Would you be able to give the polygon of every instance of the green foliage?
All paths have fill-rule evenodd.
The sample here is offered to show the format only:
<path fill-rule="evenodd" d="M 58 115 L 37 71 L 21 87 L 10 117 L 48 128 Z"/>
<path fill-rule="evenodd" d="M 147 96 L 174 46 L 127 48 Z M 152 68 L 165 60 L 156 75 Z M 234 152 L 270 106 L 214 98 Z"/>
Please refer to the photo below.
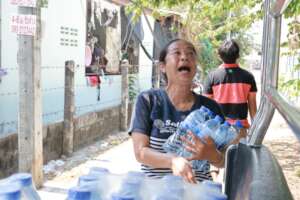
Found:
<path fill-rule="evenodd" d="M 40 8 L 47 8 L 48 6 L 48 0 L 38 0 L 37 3 Z"/>
<path fill-rule="evenodd" d="M 300 52 L 300 46 L 299 42 L 300 38 L 300 22 L 298 18 L 297 20 L 297 16 L 299 19 L 300 13 L 300 0 L 293 0 L 289 5 L 285 11 L 284 16 L 291 19 L 288 25 L 288 35 L 289 41 L 281 44 L 281 47 L 285 47 L 289 50 L 282 55 L 284 55 L 288 57 L 293 57 L 297 59 L 296 63 L 293 67 L 292 72 L 295 73 L 299 73 L 300 69 L 300 54 L 296 52 Z M 298 97 L 300 94 L 300 80 L 298 79 L 293 79 L 289 80 L 286 78 L 282 78 L 279 83 L 279 88 L 283 90 L 287 94 L 289 98 Z"/>
<path fill-rule="evenodd" d="M 137 74 L 129 74 L 128 79 L 128 89 L 129 101 L 132 102 L 134 101 L 139 92 L 137 85 Z"/>
<path fill-rule="evenodd" d="M 295 0 L 291 1 L 291 2 L 285 11 L 284 14 L 285 17 L 288 18 L 296 16 L 299 16 L 300 14 L 300 0 Z"/>
<path fill-rule="evenodd" d="M 292 79 L 286 80 L 288 79 L 284 76 L 280 76 L 279 81 L 279 90 L 283 92 L 285 95 L 286 96 L 291 99 L 292 98 L 300 96 L 300 80 L 298 79 Z"/>
<path fill-rule="evenodd" d="M 210 40 L 208 39 L 204 39 L 200 41 L 201 49 L 199 55 L 198 53 L 200 64 L 200 66 L 207 66 L 204 68 L 202 68 L 204 75 L 207 75 L 210 70 L 221 64 L 221 62 L 218 58 L 214 50 L 214 48 Z"/>
<path fill-rule="evenodd" d="M 155 18 L 166 15 L 160 10 L 167 9 L 179 13 L 180 18 L 179 19 L 184 28 L 187 39 L 195 44 L 199 52 L 199 62 L 202 69 L 201 70 L 205 74 L 213 68 L 218 66 L 221 62 L 218 58 L 216 50 L 225 39 L 228 33 L 237 40 L 241 48 L 241 58 L 240 63 L 243 64 L 243 57 L 249 53 L 253 49 L 257 48 L 254 43 L 251 35 L 247 34 L 247 30 L 255 20 L 256 21 L 263 18 L 263 0 L 131 0 L 132 4 L 128 7 L 128 11 L 138 16 L 142 14 L 144 8 L 150 8 Z M 299 95 L 299 80 L 286 80 L 282 79 L 280 83 L 280 87 L 289 94 L 294 95 Z M 285 17 L 294 17 L 300 15 L 300 0 L 293 0 L 287 8 L 284 14 Z M 300 69 L 300 63 L 294 67 L 294 72 Z M 174 27 L 173 30 L 178 32 L 178 27 Z M 285 46 L 290 47 L 287 42 Z"/>
<path fill-rule="evenodd" d="M 255 20 L 262 18 L 262 13 L 261 9 L 254 9 L 255 5 L 259 8 L 262 7 L 262 0 L 131 0 L 132 4 L 128 7 L 127 11 L 137 15 L 142 14 L 144 8 L 150 8 L 155 18 L 166 15 L 162 10 L 165 9 L 169 9 L 174 13 L 178 13 L 180 22 L 183 26 L 187 39 L 194 43 L 199 52 L 199 60 L 201 71 L 205 74 L 213 68 L 217 67 L 220 63 L 216 50 L 225 39 L 229 32 L 237 38 L 242 47 L 244 52 L 249 52 L 253 45 L 246 36 L 242 36 Z M 171 28 L 174 31 L 178 31 L 178 25 Z"/>

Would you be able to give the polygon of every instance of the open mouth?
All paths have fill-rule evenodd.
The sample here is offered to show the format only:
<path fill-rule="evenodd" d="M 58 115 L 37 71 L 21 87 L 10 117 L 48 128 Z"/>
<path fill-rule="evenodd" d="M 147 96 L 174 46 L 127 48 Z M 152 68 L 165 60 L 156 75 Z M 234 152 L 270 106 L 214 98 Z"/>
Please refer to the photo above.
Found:
<path fill-rule="evenodd" d="M 182 66 L 178 68 L 178 71 L 181 72 L 190 72 L 191 71 L 190 67 L 184 66 Z"/>

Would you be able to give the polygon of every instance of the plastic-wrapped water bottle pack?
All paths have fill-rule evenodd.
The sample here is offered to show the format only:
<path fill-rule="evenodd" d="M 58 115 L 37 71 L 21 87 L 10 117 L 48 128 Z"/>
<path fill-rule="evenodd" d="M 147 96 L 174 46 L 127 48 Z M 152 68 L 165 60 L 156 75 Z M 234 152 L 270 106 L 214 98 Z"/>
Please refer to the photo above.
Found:
<path fill-rule="evenodd" d="M 16 173 L 5 179 L 0 180 L 0 200 L 40 200 L 40 198 L 34 186 L 31 174 L 25 173 Z"/>
<path fill-rule="evenodd" d="M 223 120 L 219 115 L 214 116 L 214 113 L 207 108 L 203 106 L 201 108 L 194 111 L 189 114 L 180 124 L 176 132 L 170 136 L 163 146 L 165 151 L 184 157 L 189 157 L 193 154 L 186 150 L 182 141 L 181 137 L 186 135 L 188 131 L 192 132 L 204 142 L 203 137 L 209 136 L 213 139 L 218 149 L 221 149 L 228 145 L 236 138 L 239 133 L 241 128 L 243 127 L 240 121 L 236 121 L 235 125 L 230 125 L 226 120 L 223 124 Z M 193 160 L 192 165 L 193 169 L 202 170 L 205 165 L 208 162 L 204 160 Z M 190 140 L 192 138 L 187 138 Z"/>
<path fill-rule="evenodd" d="M 90 170 L 89 174 L 80 177 L 77 186 L 69 189 L 67 200 L 200 200 L 226 200 L 227 196 L 222 193 L 222 185 L 219 183 L 211 181 L 204 181 L 199 184 L 191 184 L 184 182 L 182 178 L 178 176 L 168 175 L 165 176 L 161 179 L 152 179 L 147 177 L 141 172 L 129 172 L 125 174 L 113 174 L 107 171 L 97 172 L 95 174 L 95 168 Z"/>

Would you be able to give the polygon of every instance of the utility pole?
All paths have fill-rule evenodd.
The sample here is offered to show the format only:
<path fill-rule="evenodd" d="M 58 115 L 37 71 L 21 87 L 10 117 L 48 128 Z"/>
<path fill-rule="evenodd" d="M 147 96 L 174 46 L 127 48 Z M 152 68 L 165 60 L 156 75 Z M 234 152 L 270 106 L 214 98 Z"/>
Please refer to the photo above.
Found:
<path fill-rule="evenodd" d="M 19 109 L 18 132 L 19 167 L 19 172 L 28 172 L 32 173 L 33 180 L 37 187 L 40 187 L 43 183 L 43 148 L 42 119 L 42 104 L 41 81 L 41 51 L 40 47 L 41 39 L 41 29 L 40 6 L 37 2 L 36 6 L 27 7 L 29 5 L 19 5 L 18 14 L 15 18 L 17 24 L 15 30 L 18 35 L 19 48 L 17 58 L 19 69 Z M 27 20 L 28 24 L 25 23 Z"/>
<path fill-rule="evenodd" d="M 74 145 L 73 140 L 74 142 L 74 118 L 75 106 L 74 85 L 74 65 L 75 65 L 74 61 L 66 61 L 65 64 L 65 85 L 64 106 L 64 120 L 63 125 L 64 123 L 63 138 L 63 151 L 64 155 L 70 156 L 73 152 Z"/>
<path fill-rule="evenodd" d="M 128 127 L 127 128 L 128 120 L 128 104 L 129 100 L 128 89 L 128 73 L 129 63 L 127 62 L 123 62 L 125 63 L 121 63 L 121 73 L 122 81 L 121 99 L 122 97 L 121 103 L 120 122 L 120 127 L 121 131 L 126 131 Z"/>
<path fill-rule="evenodd" d="M 153 82 L 152 80 L 153 84 L 153 88 L 160 88 L 160 64 L 159 62 L 155 62 L 153 65 L 154 69 L 153 72 L 154 70 L 153 77 Z"/>

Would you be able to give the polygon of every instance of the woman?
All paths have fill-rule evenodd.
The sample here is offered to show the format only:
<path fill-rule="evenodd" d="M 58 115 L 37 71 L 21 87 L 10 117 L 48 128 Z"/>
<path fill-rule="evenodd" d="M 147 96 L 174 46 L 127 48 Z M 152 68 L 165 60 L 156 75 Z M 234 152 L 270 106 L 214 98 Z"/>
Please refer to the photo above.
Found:
<path fill-rule="evenodd" d="M 160 54 L 159 60 L 161 65 L 161 69 L 167 80 L 167 85 L 165 89 L 153 89 L 143 92 L 138 96 L 133 115 L 131 127 L 129 133 L 132 137 L 135 155 L 137 160 L 142 164 L 142 169 L 149 177 L 161 177 L 167 174 L 173 173 L 174 175 L 181 176 L 188 182 L 193 183 L 207 179 L 211 179 L 208 162 L 204 171 L 197 171 L 193 172 L 189 161 L 194 159 L 205 160 L 217 167 L 222 167 L 224 164 L 224 157 L 222 153 L 217 150 L 214 143 L 211 138 L 207 137 L 204 143 L 191 133 L 187 133 L 194 139 L 194 144 L 185 140 L 187 149 L 192 152 L 192 157 L 188 158 L 179 157 L 175 155 L 168 154 L 163 150 L 162 146 L 169 136 L 175 132 L 180 122 L 192 111 L 199 108 L 204 105 L 216 114 L 223 116 L 220 108 L 216 102 L 201 95 L 197 95 L 191 91 L 192 81 L 196 71 L 196 50 L 192 44 L 182 39 L 176 39 L 169 42 Z"/>

